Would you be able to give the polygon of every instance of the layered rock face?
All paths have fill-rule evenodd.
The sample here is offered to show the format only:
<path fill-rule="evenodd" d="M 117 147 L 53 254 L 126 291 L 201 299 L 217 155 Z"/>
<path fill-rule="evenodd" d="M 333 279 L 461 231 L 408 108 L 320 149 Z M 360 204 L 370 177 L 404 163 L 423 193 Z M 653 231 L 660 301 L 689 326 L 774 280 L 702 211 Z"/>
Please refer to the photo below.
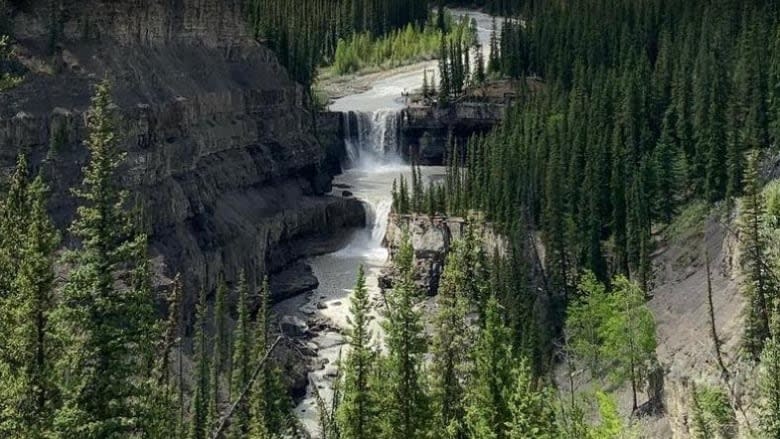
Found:
<path fill-rule="evenodd" d="M 444 165 L 448 152 L 448 146 L 453 139 L 464 142 L 474 135 L 486 133 L 502 120 L 506 109 L 506 105 L 497 103 L 477 102 L 462 102 L 443 108 L 424 106 L 410 107 L 404 110 L 401 120 L 400 133 L 401 146 L 399 151 L 408 159 L 413 158 L 422 165 Z"/>
<path fill-rule="evenodd" d="M 431 297 L 437 294 L 441 275 L 453 241 L 463 238 L 468 225 L 466 219 L 458 217 L 432 216 L 418 214 L 412 215 L 391 214 L 388 220 L 388 226 L 384 240 L 384 244 L 388 249 L 391 262 L 397 253 L 402 243 L 405 230 L 408 234 L 414 249 L 415 280 L 419 287 Z M 486 255 L 492 255 L 497 251 L 503 255 L 507 253 L 507 242 L 503 237 L 494 232 L 492 228 L 482 224 L 478 224 L 475 231 Z M 384 289 L 392 288 L 393 282 L 397 275 L 389 263 L 378 278 L 379 286 Z"/>
<path fill-rule="evenodd" d="M 81 169 L 89 156 L 82 142 L 86 135 L 84 121 L 94 83 L 105 77 L 113 81 L 120 149 L 127 153 L 121 178 L 144 209 L 153 254 L 162 260 L 165 274 L 183 273 L 191 303 L 198 286 L 213 288 L 220 273 L 233 283 L 244 270 L 251 284 L 258 284 L 264 273 L 277 271 L 301 256 L 329 250 L 342 229 L 364 224 L 363 206 L 356 200 L 322 195 L 330 189 L 330 174 L 324 169 L 325 151 L 316 138 L 313 115 L 304 109 L 304 90 L 290 79 L 271 51 L 249 38 L 240 0 L 146 0 L 114 2 L 95 0 L 64 1 L 52 11 L 49 1 L 33 0 L 25 11 L 15 11 L 14 24 L 20 59 L 29 70 L 22 85 L 0 95 L 0 178 L 11 171 L 17 153 L 26 152 L 47 178 L 52 190 L 51 210 L 58 225 L 65 227 L 72 219 L 76 204 L 68 189 L 81 182 Z"/>

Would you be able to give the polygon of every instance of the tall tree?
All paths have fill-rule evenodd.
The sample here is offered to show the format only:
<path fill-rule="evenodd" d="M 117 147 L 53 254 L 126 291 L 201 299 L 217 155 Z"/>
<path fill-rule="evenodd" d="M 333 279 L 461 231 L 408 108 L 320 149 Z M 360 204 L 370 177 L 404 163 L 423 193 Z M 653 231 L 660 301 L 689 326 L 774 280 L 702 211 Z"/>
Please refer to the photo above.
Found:
<path fill-rule="evenodd" d="M 388 357 L 386 364 L 388 394 L 382 408 L 386 412 L 387 422 L 383 422 L 380 437 L 390 439 L 416 437 L 426 434 L 429 414 L 429 402 L 425 390 L 423 367 L 423 355 L 426 351 L 426 346 L 420 312 L 414 308 L 414 300 L 419 294 L 413 279 L 413 266 L 414 252 L 408 232 L 405 232 L 402 243 L 395 259 L 400 278 L 387 298 L 388 302 L 387 319 L 385 326 Z"/>
<path fill-rule="evenodd" d="M 87 118 L 89 161 L 84 170 L 83 185 L 75 194 L 82 200 L 71 228 L 73 235 L 80 239 L 81 246 L 68 256 L 74 268 L 69 275 L 63 292 L 64 308 L 59 318 L 66 334 L 66 350 L 57 368 L 61 374 L 64 402 L 54 421 L 60 434 L 86 438 L 132 437 L 142 430 L 144 409 L 141 405 L 146 388 L 142 385 L 148 375 L 149 348 L 155 331 L 153 299 L 148 284 L 148 261 L 146 257 L 146 235 L 137 232 L 132 216 L 126 210 L 127 193 L 119 186 L 118 169 L 125 155 L 118 151 L 109 81 L 104 81 L 97 86 Z M 130 280 L 126 274 L 128 267 L 132 270 Z"/>
<path fill-rule="evenodd" d="M 243 390 L 249 383 L 251 374 L 251 343 L 252 335 L 250 323 L 249 292 L 244 272 L 242 271 L 239 277 L 238 290 L 237 319 L 233 334 L 233 346 L 231 390 L 231 395 L 240 395 Z M 232 439 L 240 439 L 245 438 L 249 430 L 249 408 L 248 403 L 245 399 L 237 407 L 232 417 L 228 437 Z"/>
<path fill-rule="evenodd" d="M 212 384 L 210 380 L 211 376 L 210 369 L 212 367 L 210 359 L 211 355 L 208 349 L 208 307 L 205 288 L 201 288 L 199 299 L 196 310 L 196 316 L 194 342 L 194 360 L 195 368 L 193 378 L 193 393 L 190 406 L 190 421 L 188 433 L 188 439 L 206 439 L 210 436 L 212 421 L 209 417 L 209 398 Z"/>
<path fill-rule="evenodd" d="M 377 405 L 369 385 L 369 381 L 374 365 L 374 353 L 370 347 L 372 334 L 369 328 L 370 318 L 370 302 L 365 283 L 365 276 L 362 264 L 358 270 L 356 285 L 351 298 L 349 329 L 347 335 L 350 349 L 343 367 L 344 384 L 341 390 L 342 395 L 337 414 L 340 426 L 341 436 L 346 439 L 357 439 L 375 437 L 377 433 L 375 419 L 379 415 Z"/>
<path fill-rule="evenodd" d="M 761 357 L 759 379 L 759 387 L 761 396 L 760 409 L 760 427 L 764 437 L 774 439 L 780 438 L 780 343 L 779 336 L 776 332 L 771 338 L 766 341 Z"/>
<path fill-rule="evenodd" d="M 469 307 L 468 294 L 465 289 L 469 283 L 468 249 L 465 242 L 459 240 L 452 243 L 441 278 L 437 298 L 438 309 L 434 321 L 435 332 L 433 337 L 431 370 L 432 378 L 432 393 L 436 432 L 442 437 L 455 438 L 465 438 L 463 422 L 464 411 L 463 402 L 465 391 L 463 385 L 465 378 L 467 358 L 471 342 L 470 327 L 467 318 Z"/>
<path fill-rule="evenodd" d="M 214 328 L 213 347 L 211 375 L 210 380 L 212 384 L 209 402 L 209 418 L 213 420 L 219 419 L 221 397 L 221 388 L 220 384 L 227 368 L 227 361 L 230 350 L 227 323 L 227 286 L 221 277 L 217 287 L 213 314 Z"/>
<path fill-rule="evenodd" d="M 28 220 L 29 204 L 27 188 L 29 184 L 29 174 L 27 158 L 24 154 L 20 154 L 17 159 L 16 167 L 11 179 L 4 198 L 0 204 L 1 209 L 0 214 L 0 297 L 8 295 L 16 276 L 15 264 L 20 258 L 18 244 L 21 240 Z"/>
<path fill-rule="evenodd" d="M 551 392 L 546 389 L 538 389 L 539 385 L 533 378 L 525 360 L 521 360 L 519 364 L 513 371 L 513 382 L 506 385 L 511 387 L 509 398 L 509 408 L 510 418 L 507 423 L 508 432 L 506 437 L 510 439 L 523 439 L 527 438 L 544 439 L 553 439 L 561 437 L 561 432 L 558 430 L 555 409 L 552 402 L 554 399 Z"/>
<path fill-rule="evenodd" d="M 764 209 L 764 200 L 758 172 L 759 160 L 759 155 L 757 151 L 752 151 L 748 156 L 744 179 L 744 195 L 739 222 L 741 241 L 741 250 L 740 262 L 744 275 L 742 290 L 747 299 L 745 341 L 747 350 L 757 358 L 761 351 L 764 341 L 770 336 L 771 308 L 775 294 L 775 289 L 767 263 L 767 244 L 763 233 Z"/>
<path fill-rule="evenodd" d="M 52 413 L 56 407 L 57 393 L 53 363 L 58 351 L 55 334 L 49 319 L 55 310 L 54 293 L 54 253 L 59 242 L 58 235 L 46 211 L 46 187 L 39 175 L 27 188 L 25 197 L 30 209 L 27 220 L 27 228 L 18 236 L 17 249 L 20 258 L 14 262 L 18 264 L 12 288 L 6 295 L 0 295 L 1 318 L 0 328 L 4 337 L 3 353 L 0 357 L 0 411 L 0 434 L 12 438 L 42 438 L 51 433 Z"/>
<path fill-rule="evenodd" d="M 507 340 L 511 340 L 511 331 L 504 323 L 501 316 L 500 306 L 495 296 L 491 296 L 487 301 L 482 324 L 472 355 L 474 364 L 467 386 L 465 423 L 470 437 L 493 439 L 504 439 L 508 437 L 510 422 L 512 418 L 509 402 L 509 396 L 512 390 L 514 358 L 511 347 Z"/>

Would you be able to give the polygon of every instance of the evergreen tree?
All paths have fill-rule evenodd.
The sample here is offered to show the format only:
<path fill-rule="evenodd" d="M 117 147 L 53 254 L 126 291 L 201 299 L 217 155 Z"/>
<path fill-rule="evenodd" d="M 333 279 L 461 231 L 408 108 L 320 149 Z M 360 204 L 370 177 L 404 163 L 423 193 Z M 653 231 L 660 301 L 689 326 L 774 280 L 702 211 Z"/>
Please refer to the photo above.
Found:
<path fill-rule="evenodd" d="M 443 35 L 440 42 L 439 61 L 438 60 L 439 67 L 439 76 L 440 80 L 439 87 L 438 103 L 440 107 L 446 107 L 449 103 L 450 94 L 452 87 L 452 82 L 450 66 L 450 62 L 448 54 L 446 39 Z"/>
<path fill-rule="evenodd" d="M 214 327 L 213 348 L 211 374 L 211 393 L 209 399 L 209 419 L 214 420 L 219 419 L 221 395 L 221 388 L 220 384 L 222 377 L 226 371 L 228 353 L 230 352 L 229 347 L 229 338 L 227 332 L 227 286 L 224 281 L 224 279 L 220 279 L 217 287 L 213 315 Z"/>
<path fill-rule="evenodd" d="M 376 436 L 376 427 L 374 420 L 378 415 L 376 403 L 373 399 L 373 394 L 369 386 L 369 378 L 372 372 L 374 355 L 370 346 L 372 336 L 369 327 L 370 302 L 365 283 L 364 269 L 361 265 L 358 270 L 356 285 L 352 295 L 350 308 L 351 318 L 349 322 L 350 328 L 347 334 L 350 349 L 343 367 L 344 382 L 337 415 L 342 437 L 346 439 L 358 439 Z"/>
<path fill-rule="evenodd" d="M 281 372 L 278 366 L 267 361 L 263 366 L 259 375 L 252 385 L 250 396 L 250 437 L 273 437 L 282 436 L 290 430 L 291 426 L 290 412 L 292 408 L 290 399 L 281 379 Z M 254 335 L 254 351 L 252 355 L 255 363 L 259 363 L 266 354 L 270 346 L 270 290 L 267 276 L 262 283 L 259 299 L 260 306 L 257 313 Z"/>
<path fill-rule="evenodd" d="M 208 349 L 207 323 L 208 319 L 208 308 L 205 289 L 201 288 L 196 311 L 196 317 L 194 341 L 194 360 L 195 368 L 193 378 L 193 392 L 190 409 L 190 421 L 187 439 L 207 439 L 210 435 L 213 420 L 209 418 L 209 397 L 211 393 L 210 355 Z"/>
<path fill-rule="evenodd" d="M 767 244 L 763 235 L 764 200 L 758 174 L 759 156 L 756 150 L 749 154 L 743 182 L 745 194 L 742 205 L 740 217 L 741 253 L 740 262 L 744 275 L 742 290 L 748 301 L 746 321 L 745 342 L 747 350 L 756 357 L 760 354 L 764 341 L 770 336 L 771 305 L 775 296 L 775 288 L 767 268 Z"/>
<path fill-rule="evenodd" d="M 64 308 L 58 319 L 66 336 L 66 350 L 57 368 L 61 374 L 64 403 L 54 419 L 59 434 L 86 438 L 132 437 L 142 428 L 144 407 L 140 407 L 148 390 L 144 385 L 147 376 L 149 353 L 154 331 L 154 308 L 149 284 L 145 236 L 135 232 L 135 227 L 125 209 L 126 192 L 118 185 L 117 170 L 125 155 L 118 152 L 109 83 L 105 81 L 97 86 L 87 120 L 89 135 L 86 143 L 90 153 L 90 160 L 85 168 L 82 188 L 74 192 L 82 201 L 70 231 L 81 240 L 81 247 L 71 253 L 70 260 L 74 265 L 63 292 Z M 117 279 L 128 266 L 134 268 L 133 280 L 117 286 Z"/>
<path fill-rule="evenodd" d="M 435 331 L 432 344 L 432 389 L 433 407 L 435 411 L 435 430 L 440 437 L 457 438 L 466 437 L 462 422 L 464 413 L 463 400 L 466 391 L 463 386 L 466 370 L 467 356 L 471 342 L 469 323 L 467 319 L 468 309 L 468 294 L 464 289 L 469 283 L 468 249 L 464 241 L 455 241 L 451 246 L 439 285 L 437 300 L 438 309 L 434 321 Z"/>
<path fill-rule="evenodd" d="M 555 439 L 561 437 L 560 431 L 558 430 L 555 409 L 552 403 L 554 399 L 551 393 L 545 389 L 539 390 L 531 375 L 531 371 L 526 364 L 525 360 L 521 360 L 519 365 L 513 371 L 514 383 L 507 383 L 511 386 L 509 400 L 509 410 L 511 417 L 507 424 L 508 429 L 507 438 L 512 439 L 523 439 L 527 438 L 544 439 Z"/>
<path fill-rule="evenodd" d="M 252 336 L 250 327 L 248 287 L 243 270 L 239 277 L 238 290 L 237 319 L 233 334 L 233 346 L 231 390 L 231 395 L 239 395 L 249 383 L 251 372 L 251 342 Z M 243 439 L 249 431 L 249 406 L 245 399 L 236 408 L 232 417 L 228 437 L 232 439 Z"/>
<path fill-rule="evenodd" d="M 387 419 L 381 426 L 380 437 L 390 439 L 395 438 L 400 439 L 425 435 L 427 430 L 429 411 L 429 402 L 425 390 L 423 367 L 423 355 L 426 351 L 426 346 L 420 312 L 414 309 L 414 300 L 418 294 L 413 278 L 413 267 L 414 251 L 407 231 L 395 259 L 400 278 L 387 298 L 388 302 L 388 318 L 385 326 L 388 355 L 386 366 L 387 393 L 382 409 Z"/>
<path fill-rule="evenodd" d="M 491 296 L 487 301 L 482 324 L 472 355 L 474 365 L 467 387 L 465 423 L 469 436 L 479 438 L 503 439 L 508 437 L 512 417 L 509 401 L 513 383 L 513 367 L 514 359 L 510 344 L 505 341 L 511 340 L 511 332 L 502 320 L 500 308 L 496 296 Z"/>
<path fill-rule="evenodd" d="M 19 249 L 19 243 L 25 230 L 28 219 L 29 205 L 27 188 L 29 184 L 28 163 L 25 154 L 20 154 L 17 159 L 16 168 L 11 177 L 4 199 L 0 205 L 1 209 L 0 214 L 0 298 L 9 294 L 16 275 L 16 263 L 20 258 Z"/>
<path fill-rule="evenodd" d="M 762 399 L 760 405 L 760 426 L 763 437 L 774 439 L 780 438 L 780 343 L 776 332 L 771 338 L 766 341 L 761 357 L 759 379 L 759 387 Z"/>
<path fill-rule="evenodd" d="M 25 202 L 31 208 L 25 222 L 29 224 L 18 237 L 17 249 L 19 256 L 16 274 L 11 291 L 5 296 L 0 295 L 0 306 L 3 310 L 0 315 L 3 338 L 3 353 L 0 358 L 0 431 L 5 438 L 43 438 L 49 435 L 53 411 L 56 407 L 57 393 L 53 363 L 58 351 L 55 335 L 50 321 L 55 305 L 53 293 L 54 275 L 54 255 L 59 239 L 46 210 L 46 187 L 39 175 L 26 189 Z"/>

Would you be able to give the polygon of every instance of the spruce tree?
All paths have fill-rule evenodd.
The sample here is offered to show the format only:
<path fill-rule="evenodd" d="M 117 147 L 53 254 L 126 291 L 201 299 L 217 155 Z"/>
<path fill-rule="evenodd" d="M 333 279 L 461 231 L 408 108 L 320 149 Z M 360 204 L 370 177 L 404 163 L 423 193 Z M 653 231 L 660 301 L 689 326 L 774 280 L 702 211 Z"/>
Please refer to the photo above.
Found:
<path fill-rule="evenodd" d="M 190 406 L 190 421 L 187 439 L 207 439 L 210 435 L 213 420 L 209 418 L 209 398 L 212 384 L 210 380 L 211 376 L 210 369 L 212 367 L 210 359 L 211 355 L 208 349 L 208 325 L 208 308 L 205 289 L 201 288 L 196 311 L 195 334 L 193 338 L 194 346 L 194 356 L 193 393 Z"/>
<path fill-rule="evenodd" d="M 758 172 L 759 162 L 759 155 L 757 151 L 752 151 L 748 156 L 744 179 L 744 195 L 739 221 L 741 248 L 740 264 L 744 275 L 742 286 L 742 291 L 747 299 L 745 341 L 747 350 L 756 357 L 760 354 L 764 341 L 770 336 L 771 306 L 775 297 L 775 288 L 767 268 L 767 244 L 763 233 L 764 201 Z"/>
<path fill-rule="evenodd" d="M 435 331 L 432 343 L 432 363 L 431 367 L 433 408 L 435 417 L 435 431 L 442 432 L 441 437 L 461 438 L 466 437 L 462 422 L 464 413 L 463 400 L 465 393 L 463 385 L 469 347 L 472 342 L 467 314 L 469 309 L 467 293 L 464 289 L 469 283 L 468 249 L 463 241 L 454 241 L 450 249 L 440 282 L 437 299 L 438 310 L 434 320 Z"/>
<path fill-rule="evenodd" d="M 0 244 L 0 298 L 9 294 L 16 275 L 16 261 L 20 260 L 19 244 L 25 231 L 28 218 L 28 213 L 30 209 L 27 188 L 29 184 L 28 163 L 25 154 L 20 154 L 17 158 L 16 168 L 11 177 L 4 199 L 0 204 Z"/>
<path fill-rule="evenodd" d="M 761 398 L 759 414 L 760 427 L 763 437 L 774 439 L 780 438 L 780 337 L 776 332 L 771 338 L 766 341 L 761 356 L 759 378 L 759 386 Z"/>
<path fill-rule="evenodd" d="M 552 402 L 554 398 L 551 392 L 545 389 L 538 389 L 538 384 L 533 378 L 525 360 L 523 358 L 513 372 L 513 382 L 506 385 L 513 386 L 509 390 L 509 408 L 510 418 L 507 423 L 508 431 L 506 437 L 510 439 L 524 439 L 528 438 L 541 439 L 556 439 L 561 437 L 561 433 L 558 429 L 555 408 Z"/>
<path fill-rule="evenodd" d="M 250 322 L 249 309 L 248 286 L 243 270 L 239 277 L 238 290 L 237 319 L 233 334 L 233 346 L 231 388 L 231 395 L 239 396 L 249 382 L 251 373 L 251 342 L 252 336 Z M 243 439 L 249 431 L 249 403 L 245 400 L 237 406 L 232 417 L 228 437 L 232 439 Z"/>
<path fill-rule="evenodd" d="M 252 386 L 249 398 L 250 410 L 250 437 L 263 437 L 281 435 L 288 432 L 291 427 L 290 413 L 292 408 L 291 401 L 282 381 L 279 366 L 267 361 L 263 366 L 259 375 Z M 267 276 L 263 281 L 260 292 L 258 309 L 254 335 L 253 364 L 259 363 L 266 353 L 270 345 L 270 289 Z"/>
<path fill-rule="evenodd" d="M 359 439 L 377 436 L 376 425 L 374 421 L 379 414 L 377 405 L 373 398 L 373 394 L 369 386 L 369 379 L 373 371 L 373 365 L 374 353 L 370 347 L 372 334 L 369 328 L 369 322 L 370 302 L 365 283 L 364 270 L 362 264 L 358 270 L 356 285 L 351 298 L 349 328 L 347 335 L 350 350 L 344 363 L 342 372 L 344 379 L 337 416 L 342 438 L 347 439 Z"/>
<path fill-rule="evenodd" d="M 511 340 L 511 331 L 502 320 L 500 306 L 496 297 L 492 294 L 487 301 L 482 324 L 472 355 L 473 366 L 467 386 L 465 422 L 469 437 L 503 439 L 508 437 L 510 422 L 512 418 L 509 402 L 509 396 L 512 391 L 514 358 L 511 347 L 507 340 Z"/>
<path fill-rule="evenodd" d="M 53 363 L 58 352 L 55 333 L 51 323 L 51 315 L 55 311 L 54 290 L 54 253 L 60 241 L 46 210 L 47 188 L 39 175 L 26 189 L 24 197 L 30 208 L 26 221 L 27 227 L 18 237 L 17 249 L 20 259 L 16 260 L 16 276 L 8 295 L 0 297 L 0 315 L 3 338 L 3 353 L 0 360 L 0 435 L 11 438 L 44 438 L 51 433 L 52 412 L 56 408 L 57 392 Z"/>
<path fill-rule="evenodd" d="M 401 439 L 425 435 L 428 427 L 429 403 L 425 390 L 423 367 L 423 356 L 426 351 L 426 346 L 420 312 L 414 308 L 414 299 L 419 295 L 413 279 L 413 267 L 414 251 L 408 233 L 406 231 L 395 259 L 400 278 L 388 296 L 388 318 L 384 325 L 388 355 L 386 375 L 388 393 L 383 409 L 388 421 L 382 424 L 383 429 L 380 433 L 380 437 L 388 439 Z"/>
<path fill-rule="evenodd" d="M 75 193 L 82 201 L 70 230 L 82 244 L 68 256 L 74 268 L 69 275 L 63 293 L 64 307 L 58 318 L 65 335 L 66 350 L 57 368 L 61 373 L 64 403 L 56 415 L 55 423 L 59 434 L 87 438 L 132 437 L 144 424 L 142 403 L 145 395 L 150 346 L 154 346 L 154 307 L 151 295 L 145 235 L 137 233 L 132 217 L 125 210 L 127 194 L 119 185 L 118 169 L 124 157 L 118 150 L 109 83 L 105 81 L 97 86 L 87 118 L 89 161 L 84 170 L 83 185 Z M 132 281 L 126 282 L 127 276 L 121 276 L 129 265 L 132 269 Z"/>
<path fill-rule="evenodd" d="M 228 353 L 230 352 L 229 347 L 229 339 L 227 331 L 227 286 L 221 277 L 217 287 L 213 315 L 214 327 L 213 347 L 211 375 L 211 393 L 209 399 L 209 419 L 215 420 L 219 419 L 221 396 L 221 388 L 220 383 L 226 371 Z"/>

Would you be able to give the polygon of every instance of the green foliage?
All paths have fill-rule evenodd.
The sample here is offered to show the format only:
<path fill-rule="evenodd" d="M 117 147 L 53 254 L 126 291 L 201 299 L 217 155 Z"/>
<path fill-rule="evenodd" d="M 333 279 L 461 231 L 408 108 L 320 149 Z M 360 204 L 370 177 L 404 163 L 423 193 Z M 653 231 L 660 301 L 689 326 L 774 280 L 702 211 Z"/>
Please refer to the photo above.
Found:
<path fill-rule="evenodd" d="M 755 359 L 759 356 L 765 340 L 770 337 L 770 324 L 772 320 L 774 302 L 777 298 L 775 279 L 768 265 L 767 241 L 764 228 L 765 214 L 765 200 L 758 174 L 759 158 L 757 150 L 748 155 L 744 180 L 745 192 L 740 213 L 739 224 L 741 235 L 740 244 L 741 248 L 740 263 L 744 277 L 742 284 L 742 291 L 748 301 L 746 313 L 745 347 Z"/>
<path fill-rule="evenodd" d="M 237 316 L 236 324 L 233 333 L 233 353 L 231 367 L 231 395 L 239 395 L 249 383 L 251 371 L 251 347 L 252 333 L 250 324 L 249 295 L 248 287 L 243 270 L 239 276 L 238 291 Z M 232 418 L 228 437 L 237 439 L 245 437 L 249 430 L 249 407 L 247 401 L 242 401 L 237 407 Z"/>
<path fill-rule="evenodd" d="M 507 425 L 509 429 L 506 438 L 513 439 L 535 438 L 540 439 L 556 439 L 560 437 L 561 433 L 558 428 L 554 407 L 552 403 L 553 399 L 552 392 L 544 389 L 540 391 L 532 378 L 530 370 L 523 360 L 514 370 L 515 383 L 509 401 L 509 410 L 511 414 L 511 418 Z"/>
<path fill-rule="evenodd" d="M 631 431 L 626 428 L 617 409 L 617 404 L 614 399 L 605 393 L 601 392 L 597 392 L 596 397 L 598 404 L 600 421 L 597 425 L 590 427 L 588 434 L 589 439 L 629 439 L 634 436 Z"/>
<path fill-rule="evenodd" d="M 415 0 L 305 0 L 294 2 L 283 0 L 249 0 L 245 4 L 250 30 L 269 45 L 294 79 L 307 86 L 314 83 L 319 65 L 333 64 L 340 41 L 349 42 L 354 35 L 368 34 L 372 39 L 395 32 L 411 24 L 419 28 L 425 22 L 429 13 L 426 2 Z M 342 49 L 340 63 L 348 56 Z M 386 50 L 391 43 L 383 43 Z"/>
<path fill-rule="evenodd" d="M 285 437 L 295 426 L 291 418 L 292 408 L 292 401 L 282 381 L 281 369 L 271 361 L 264 364 L 257 378 L 252 385 L 249 397 L 249 437 Z M 253 338 L 254 343 L 253 358 L 252 364 L 258 364 L 265 355 L 270 346 L 270 290 L 267 276 L 263 281 L 259 295 L 260 306 L 258 310 Z"/>
<path fill-rule="evenodd" d="M 89 135 L 86 144 L 90 152 L 90 160 L 85 168 L 82 188 L 73 192 L 82 200 L 70 231 L 81 240 L 81 247 L 71 253 L 68 258 L 74 265 L 63 291 L 64 305 L 57 313 L 57 321 L 63 328 L 65 351 L 58 361 L 57 369 L 60 373 L 63 402 L 55 417 L 55 428 L 63 435 L 88 438 L 133 437 L 143 430 L 145 409 L 141 404 L 149 389 L 142 384 L 148 379 L 147 361 L 151 358 L 156 330 L 153 300 L 150 287 L 145 235 L 135 232 L 136 226 L 125 210 L 127 194 L 118 184 L 117 172 L 124 155 L 118 151 L 109 84 L 105 81 L 97 86 L 87 120 Z M 127 267 L 132 267 L 131 276 L 126 275 Z"/>
<path fill-rule="evenodd" d="M 388 305 L 385 327 L 388 356 L 380 370 L 386 382 L 383 392 L 377 394 L 386 396 L 382 399 L 381 408 L 384 420 L 380 424 L 380 437 L 389 439 L 394 438 L 400 439 L 412 437 L 419 437 L 425 434 L 429 425 L 429 398 L 425 391 L 426 386 L 423 365 L 423 356 L 427 349 L 427 343 L 424 337 L 420 311 L 415 309 L 414 301 L 420 295 L 413 279 L 413 269 L 414 251 L 408 233 L 406 233 L 394 261 L 400 277 L 387 299 Z"/>
<path fill-rule="evenodd" d="M 209 437 L 213 419 L 210 418 L 208 409 L 212 386 L 210 369 L 213 367 L 208 350 L 208 335 L 207 331 L 208 317 L 208 308 L 205 289 L 201 289 L 197 306 L 196 315 L 194 342 L 194 361 L 195 367 L 193 379 L 194 387 L 190 411 L 190 421 L 187 439 L 205 439 Z"/>
<path fill-rule="evenodd" d="M 780 336 L 775 329 L 774 336 L 766 341 L 761 357 L 759 376 L 759 386 L 761 398 L 759 405 L 759 418 L 761 431 L 766 438 L 776 439 L 780 437 Z"/>
<path fill-rule="evenodd" d="M 6 35 L 0 34 L 0 92 L 6 91 L 16 86 L 22 82 L 23 78 L 18 72 L 18 67 L 16 66 L 15 53 L 11 45 L 10 38 Z"/>
<path fill-rule="evenodd" d="M 585 366 L 595 373 L 600 373 L 604 368 L 604 359 L 602 355 L 602 347 L 605 342 L 604 326 L 614 311 L 613 298 L 608 294 L 604 285 L 598 281 L 592 272 L 587 272 L 582 276 L 578 289 L 578 298 L 567 308 L 566 331 L 567 350 Z"/>
<path fill-rule="evenodd" d="M 731 438 L 736 437 L 736 423 L 735 414 L 730 404 L 728 396 L 725 392 L 717 388 L 694 386 L 692 389 L 692 421 L 695 438 L 700 439 Z"/>
<path fill-rule="evenodd" d="M 47 189 L 40 175 L 27 187 L 23 195 L 14 192 L 20 188 L 25 170 L 17 168 L 15 188 L 3 204 L 14 207 L 20 201 L 31 209 L 26 212 L 26 227 L 16 236 L 21 240 L 16 243 L 19 259 L 15 260 L 16 269 L 4 274 L 11 281 L 10 290 L 0 291 L 0 331 L 3 335 L 2 354 L 0 359 L 0 432 L 4 437 L 17 438 L 43 438 L 50 430 L 52 415 L 58 398 L 54 369 L 54 362 L 60 348 L 50 321 L 55 304 L 53 295 L 54 273 L 54 253 L 59 241 L 46 209 L 46 195 Z M 19 167 L 26 167 L 26 162 L 20 158 Z M 21 195 L 22 199 L 15 201 L 11 198 Z M 7 212 L 2 221 L 10 217 L 11 212 Z"/>
<path fill-rule="evenodd" d="M 605 374 L 613 384 L 620 385 L 628 381 L 631 385 L 633 396 L 633 410 L 637 409 L 637 388 L 641 383 L 646 382 L 655 363 L 655 325 L 652 314 L 645 304 L 645 296 L 639 286 L 622 276 L 617 276 L 612 283 L 612 291 L 608 294 L 592 274 L 585 274 L 580 287 L 584 295 L 572 305 L 566 323 L 567 341 L 573 355 L 585 365 L 592 368 L 592 372 L 598 375 Z"/>
<path fill-rule="evenodd" d="M 469 249 L 464 241 L 455 241 L 452 245 L 441 277 L 437 299 L 438 310 L 434 320 L 436 331 L 434 335 L 431 348 L 433 357 L 431 367 L 433 407 L 435 414 L 436 430 L 449 432 L 448 437 L 464 437 L 462 421 L 464 413 L 463 400 L 465 393 L 464 385 L 467 369 L 468 353 L 473 342 L 471 331 L 467 317 L 471 295 L 466 289 L 469 284 Z"/>
<path fill-rule="evenodd" d="M 372 390 L 369 386 L 370 377 L 373 372 L 375 355 L 370 346 L 372 334 L 368 327 L 370 322 L 369 318 L 370 306 L 369 298 L 365 283 L 364 269 L 361 265 L 358 270 L 356 285 L 351 298 L 350 317 L 350 328 L 347 334 L 350 350 L 344 363 L 342 373 L 344 378 L 342 394 L 337 413 L 339 428 L 343 439 L 358 439 L 376 436 L 376 417 L 379 416 L 378 409 Z"/>
<path fill-rule="evenodd" d="M 487 301 L 481 329 L 472 353 L 474 366 L 467 387 L 465 424 L 470 437 L 482 438 L 503 439 L 508 437 L 512 416 L 509 400 L 515 382 L 514 371 L 514 357 L 511 346 L 507 341 L 511 338 L 511 332 L 502 319 L 497 299 L 492 295 Z"/>

